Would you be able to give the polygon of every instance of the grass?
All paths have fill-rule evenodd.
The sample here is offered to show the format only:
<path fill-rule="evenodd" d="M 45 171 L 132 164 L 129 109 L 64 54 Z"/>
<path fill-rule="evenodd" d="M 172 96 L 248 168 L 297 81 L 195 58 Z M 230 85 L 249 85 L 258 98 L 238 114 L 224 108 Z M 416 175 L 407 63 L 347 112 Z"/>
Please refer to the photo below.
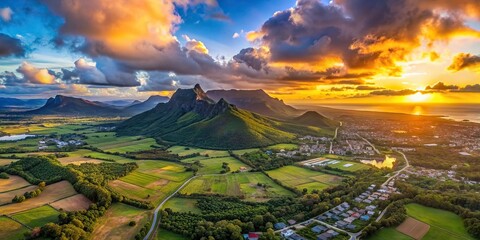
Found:
<path fill-rule="evenodd" d="M 203 156 L 209 155 L 207 156 L 210 157 L 220 157 L 229 156 L 229 155 L 228 151 L 218 150 L 212 150 L 199 148 L 182 146 L 173 146 L 167 149 L 167 150 L 171 152 L 173 154 L 177 154 L 180 156 L 184 156 L 196 153 L 198 153 Z"/>
<path fill-rule="evenodd" d="M 222 170 L 222 166 L 223 162 L 224 162 L 228 163 L 230 168 L 232 172 L 239 170 L 242 166 L 249 170 L 249 167 L 243 163 L 236 159 L 232 157 L 218 157 L 220 158 L 215 158 L 199 159 L 199 160 L 202 165 L 203 166 L 199 169 L 198 174 L 217 174 L 221 172 Z M 183 161 L 185 162 L 193 162 L 198 159 L 192 158 L 194 159 L 189 159 Z"/>
<path fill-rule="evenodd" d="M 333 164 L 329 164 L 328 166 L 333 168 L 337 168 L 341 170 L 350 171 L 356 171 L 370 169 L 371 167 L 365 164 L 359 163 L 360 162 L 355 162 L 340 160 L 336 160 L 340 162 L 339 163 Z M 343 166 L 347 164 L 354 164 L 348 167 L 345 166 Z"/>
<path fill-rule="evenodd" d="M 7 179 L 0 179 L 0 193 L 10 191 L 24 187 L 31 185 L 26 180 L 18 176 L 14 175 L 9 175 L 9 178 Z"/>
<path fill-rule="evenodd" d="M 430 225 L 430 229 L 423 239 L 425 240 L 444 239 L 442 240 L 467 239 L 474 239 L 468 233 L 466 229 L 460 216 L 448 211 L 428 207 L 418 204 L 407 204 L 406 207 L 408 215 L 418 220 L 426 223 Z"/>
<path fill-rule="evenodd" d="M 21 203 L 10 204 L 6 205 L 0 206 L 0 213 L 5 214 L 11 214 L 28 210 L 45 205 L 46 204 L 77 194 L 77 193 L 73 187 L 69 182 L 65 181 L 60 182 L 56 183 L 46 186 L 45 190 L 38 196 L 34 198 L 28 199 Z"/>
<path fill-rule="evenodd" d="M 184 194 L 200 193 L 201 194 L 218 194 L 231 196 L 235 196 L 252 201 L 262 201 L 281 196 L 293 196 L 294 194 L 272 181 L 272 180 L 262 173 L 245 172 L 244 173 L 210 176 L 204 176 L 194 179 L 184 188 L 180 192 Z M 257 185 L 257 183 L 267 184 L 266 188 Z"/>
<path fill-rule="evenodd" d="M 387 239 L 392 240 L 412 240 L 414 239 L 410 237 L 399 232 L 394 229 L 396 228 L 383 228 L 379 230 L 372 235 L 367 238 L 367 240 L 383 240 Z"/>
<path fill-rule="evenodd" d="M 201 214 L 201 210 L 196 207 L 197 200 L 196 199 L 186 198 L 178 198 L 174 197 L 176 198 L 172 198 L 169 200 L 167 202 L 163 207 L 163 209 L 169 208 L 173 210 L 175 212 L 184 212 L 188 213 L 189 212 L 199 214 Z"/>
<path fill-rule="evenodd" d="M 147 138 L 136 136 L 116 136 L 116 133 L 112 132 L 101 132 L 95 133 L 87 134 L 88 139 L 85 140 L 88 144 L 101 149 L 105 151 L 114 153 L 115 152 L 121 153 L 142 151 L 152 149 L 152 146 L 158 146 L 156 142 L 153 138 Z"/>
<path fill-rule="evenodd" d="M 0 239 L 24 239 L 24 235 L 23 234 L 28 231 L 29 231 L 29 229 L 17 222 L 4 216 L 0 216 L 0 230 L 1 228 L 0 235 Z"/>
<path fill-rule="evenodd" d="M 128 175 L 117 180 L 109 182 L 109 185 L 116 191 L 121 194 L 135 199 L 152 201 L 155 205 L 173 192 L 185 181 L 192 176 L 192 172 L 186 172 L 183 166 L 175 163 L 157 160 L 137 160 L 136 162 L 140 167 Z"/>
<path fill-rule="evenodd" d="M 233 153 L 240 156 L 246 153 L 255 152 L 260 150 L 260 148 L 249 148 L 249 149 L 233 150 Z"/>
<path fill-rule="evenodd" d="M 30 186 L 14 190 L 2 193 L 0 193 L 0 205 L 8 204 L 12 202 L 12 200 L 16 195 L 19 196 L 23 195 L 25 192 L 32 191 L 36 190 L 38 187 L 39 186 L 31 185 Z"/>
<path fill-rule="evenodd" d="M 26 225 L 32 228 L 36 227 L 40 227 L 50 222 L 54 222 L 54 223 L 58 221 L 58 218 L 59 212 L 52 207 L 47 205 L 36 208 L 30 209 L 30 210 L 19 213 L 12 215 L 12 219 L 13 218 Z"/>
<path fill-rule="evenodd" d="M 8 165 L 13 162 L 17 161 L 18 160 L 10 159 L 0 159 L 0 166 L 3 166 Z"/>
<path fill-rule="evenodd" d="M 151 213 L 147 210 L 139 209 L 125 204 L 119 203 L 115 203 L 106 211 L 105 215 L 98 219 L 93 232 L 91 236 L 95 236 L 95 239 L 133 239 L 136 234 L 144 225 L 150 219 Z M 127 225 L 131 221 L 135 221 L 136 225 L 134 227 Z"/>
<path fill-rule="evenodd" d="M 298 149 L 298 145 L 296 144 L 283 143 L 279 144 L 276 144 L 265 148 L 272 150 L 277 151 L 283 150 L 281 149 L 288 151 Z"/>
<path fill-rule="evenodd" d="M 156 239 L 159 240 L 187 240 L 188 238 L 173 232 L 160 228 L 157 233 Z"/>
<path fill-rule="evenodd" d="M 267 171 L 270 177 L 279 181 L 288 186 L 296 188 L 300 190 L 306 188 L 310 191 L 316 189 L 321 190 L 326 188 L 330 186 L 334 186 L 340 183 L 344 178 L 337 176 L 323 173 L 296 166 L 286 166 L 273 170 Z"/>

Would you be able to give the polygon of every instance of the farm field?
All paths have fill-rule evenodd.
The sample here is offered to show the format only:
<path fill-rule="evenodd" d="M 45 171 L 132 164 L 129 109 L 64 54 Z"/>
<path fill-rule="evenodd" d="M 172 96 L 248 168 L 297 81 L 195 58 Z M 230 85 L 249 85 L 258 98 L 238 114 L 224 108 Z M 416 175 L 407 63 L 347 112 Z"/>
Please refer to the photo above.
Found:
<path fill-rule="evenodd" d="M 249 149 L 233 150 L 233 153 L 240 156 L 246 153 L 255 152 L 261 149 L 257 148 L 251 148 Z"/>
<path fill-rule="evenodd" d="M 83 163 L 101 163 L 106 161 L 104 161 L 92 158 L 86 157 L 94 153 L 93 151 L 84 149 L 82 149 L 74 152 L 68 152 L 69 157 L 58 158 L 59 161 L 64 165 L 72 164 L 79 165 Z"/>
<path fill-rule="evenodd" d="M 228 163 L 231 171 L 236 171 L 240 169 L 240 168 L 245 166 L 246 170 L 250 169 L 248 166 L 236 159 L 232 157 L 217 157 L 219 158 L 215 158 L 199 159 L 199 160 L 202 166 L 199 170 L 197 174 L 219 174 L 222 170 L 222 166 L 223 162 L 224 162 Z M 193 162 L 198 159 L 189 159 L 182 161 L 185 162 Z"/>
<path fill-rule="evenodd" d="M 281 143 L 279 144 L 278 144 L 266 147 L 264 148 L 269 149 L 279 151 L 283 149 L 287 151 L 292 150 L 298 149 L 298 145 L 296 144 L 285 143 Z"/>
<path fill-rule="evenodd" d="M 0 229 L 2 229 L 2 231 L 0 231 L 0 239 L 23 239 L 23 233 L 28 231 L 29 229 L 17 222 L 4 216 L 0 216 Z"/>
<path fill-rule="evenodd" d="M 277 184 L 265 175 L 261 173 L 257 173 L 245 172 L 246 173 L 229 174 L 225 175 L 205 176 L 200 177 L 193 180 L 184 188 L 180 192 L 183 194 L 201 193 L 202 194 L 219 194 L 231 196 L 237 196 L 250 201 L 261 201 L 280 196 L 293 196 L 294 194 L 286 189 Z M 266 184 L 268 187 L 257 186 L 258 183 Z"/>
<path fill-rule="evenodd" d="M 407 217 L 404 222 L 399 225 L 399 226 L 395 229 L 400 232 L 415 239 L 422 239 L 429 230 L 430 228 L 431 227 L 427 224 L 410 217 Z"/>
<path fill-rule="evenodd" d="M 21 203 L 10 204 L 6 205 L 0 206 L 0 212 L 3 214 L 11 214 L 23 211 L 42 206 L 49 203 L 77 194 L 74 188 L 69 182 L 65 181 L 60 182 L 56 183 L 46 186 L 45 190 L 38 196 L 34 198 L 28 199 Z"/>
<path fill-rule="evenodd" d="M 160 228 L 157 233 L 156 240 L 186 240 L 189 239 L 183 236 L 167 230 Z"/>
<path fill-rule="evenodd" d="M 151 145 L 158 146 L 153 138 L 147 138 L 136 136 L 118 136 L 113 132 L 99 132 L 85 135 L 89 138 L 85 140 L 88 144 L 101 149 L 108 152 L 120 152 L 118 153 L 134 152 L 152 149 Z"/>
<path fill-rule="evenodd" d="M 200 214 L 201 210 L 196 207 L 197 200 L 195 199 L 174 197 L 167 201 L 165 205 L 164 205 L 162 209 L 170 208 L 171 209 L 175 212 L 190 212 Z"/>
<path fill-rule="evenodd" d="M 16 148 L 20 150 L 27 151 L 36 151 L 38 148 L 38 144 L 39 138 L 37 137 L 33 138 L 28 138 L 24 140 L 14 141 L 4 141 L 0 142 L 0 148 L 4 149 L 11 148 Z M 10 155 L 12 154 L 7 154 Z"/>
<path fill-rule="evenodd" d="M 40 227 L 50 222 L 57 222 L 58 218 L 59 212 L 51 206 L 46 205 L 41 207 L 35 208 L 22 212 L 12 215 L 12 219 L 13 218 L 26 225 L 32 228 L 36 227 Z"/>
<path fill-rule="evenodd" d="M 88 208 L 92 202 L 82 194 L 78 194 L 73 196 L 65 198 L 50 204 L 51 206 L 58 210 L 71 211 L 77 211 L 84 210 L 88 209 Z"/>
<path fill-rule="evenodd" d="M 305 188 L 309 191 L 316 189 L 321 190 L 326 188 L 330 186 L 334 186 L 340 183 L 344 178 L 337 176 L 311 170 L 300 167 L 294 166 L 286 166 L 274 170 L 266 171 L 271 178 L 276 179 L 286 185 L 301 190 Z"/>
<path fill-rule="evenodd" d="M 384 239 L 393 240 L 414 240 L 414 239 L 395 230 L 395 228 L 381 228 L 383 229 L 379 230 L 375 233 L 367 238 L 367 240 L 386 240 Z"/>
<path fill-rule="evenodd" d="M 144 225 L 150 218 L 150 214 L 148 210 L 139 209 L 125 204 L 119 203 L 115 203 L 106 211 L 105 215 L 98 219 L 93 232 L 90 236 L 95 236 L 95 238 L 102 239 L 118 240 L 129 239 L 133 239 L 136 234 Z M 136 225 L 134 227 L 127 225 L 131 221 L 135 221 Z"/>
<path fill-rule="evenodd" d="M 0 179 L 0 193 L 3 192 L 9 191 L 24 187 L 31 185 L 30 183 L 29 183 L 24 179 L 18 176 L 13 175 L 9 175 L 9 179 Z"/>
<path fill-rule="evenodd" d="M 124 195 L 135 199 L 144 200 L 148 200 L 155 204 L 159 203 L 163 198 L 175 190 L 187 179 L 193 174 L 190 172 L 186 172 L 183 166 L 175 163 L 156 160 L 137 160 L 136 162 L 139 166 L 139 168 L 128 175 L 119 179 L 110 182 L 109 185 L 116 191 Z"/>
<path fill-rule="evenodd" d="M 203 156 L 209 155 L 207 156 L 210 157 L 218 157 L 229 156 L 229 155 L 228 151 L 216 150 L 203 149 L 199 148 L 182 146 L 174 146 L 167 149 L 167 151 L 169 151 L 173 154 L 177 154 L 180 156 L 184 156 L 196 153 L 198 153 Z"/>
<path fill-rule="evenodd" d="M 467 240 L 471 239 L 475 239 L 469 235 L 464 227 L 462 219 L 457 215 L 451 212 L 443 210 L 428 207 L 418 204 L 408 204 L 406 206 L 407 214 L 412 217 L 418 220 L 430 225 L 430 229 L 427 233 L 422 239 L 425 240 L 443 239 L 444 240 L 458 240 L 463 239 Z"/>
<path fill-rule="evenodd" d="M 38 187 L 34 185 L 29 185 L 31 186 L 24 187 L 19 189 L 13 190 L 6 192 L 0 193 L 0 205 L 3 205 L 11 203 L 13 198 L 17 195 L 20 196 L 24 194 L 25 192 L 32 191 L 36 190 Z"/>
<path fill-rule="evenodd" d="M 13 162 L 18 161 L 15 159 L 0 159 L 0 166 L 3 166 L 8 165 Z"/>

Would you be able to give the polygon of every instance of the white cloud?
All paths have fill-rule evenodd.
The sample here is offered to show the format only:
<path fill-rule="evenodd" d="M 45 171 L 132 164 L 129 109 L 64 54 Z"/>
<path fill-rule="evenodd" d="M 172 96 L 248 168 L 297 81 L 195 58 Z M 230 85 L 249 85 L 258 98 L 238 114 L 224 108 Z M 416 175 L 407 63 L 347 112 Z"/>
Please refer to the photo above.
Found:
<path fill-rule="evenodd" d="M 5 8 L 0 8 L 0 18 L 5 22 L 9 22 L 11 19 L 11 15 L 12 17 L 13 11 L 12 12 L 11 8 L 7 7 Z"/>
<path fill-rule="evenodd" d="M 236 38 L 240 37 L 240 34 L 236 32 L 235 32 L 232 37 L 232 38 L 236 39 Z"/>

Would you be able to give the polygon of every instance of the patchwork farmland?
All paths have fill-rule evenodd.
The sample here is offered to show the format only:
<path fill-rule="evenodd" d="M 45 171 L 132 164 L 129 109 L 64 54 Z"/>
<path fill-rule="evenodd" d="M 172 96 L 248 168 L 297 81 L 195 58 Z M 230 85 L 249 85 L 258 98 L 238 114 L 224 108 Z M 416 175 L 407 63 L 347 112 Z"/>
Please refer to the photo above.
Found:
<path fill-rule="evenodd" d="M 338 176 L 315 171 L 300 167 L 294 166 L 286 166 L 274 170 L 266 171 L 270 177 L 279 181 L 287 186 L 291 187 L 296 188 L 301 191 L 305 188 L 309 191 L 315 190 L 321 190 L 333 186 L 337 185 L 344 179 Z"/>

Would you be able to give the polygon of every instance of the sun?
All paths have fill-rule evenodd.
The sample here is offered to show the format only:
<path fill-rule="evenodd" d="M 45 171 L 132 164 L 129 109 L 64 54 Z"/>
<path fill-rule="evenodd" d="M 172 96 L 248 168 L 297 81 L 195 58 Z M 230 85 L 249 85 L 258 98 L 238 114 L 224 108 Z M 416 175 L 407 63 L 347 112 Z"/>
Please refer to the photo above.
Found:
<path fill-rule="evenodd" d="M 412 95 L 407 96 L 406 99 L 407 102 L 425 102 L 429 100 L 430 98 L 430 94 L 424 94 L 420 92 L 418 92 Z"/>

